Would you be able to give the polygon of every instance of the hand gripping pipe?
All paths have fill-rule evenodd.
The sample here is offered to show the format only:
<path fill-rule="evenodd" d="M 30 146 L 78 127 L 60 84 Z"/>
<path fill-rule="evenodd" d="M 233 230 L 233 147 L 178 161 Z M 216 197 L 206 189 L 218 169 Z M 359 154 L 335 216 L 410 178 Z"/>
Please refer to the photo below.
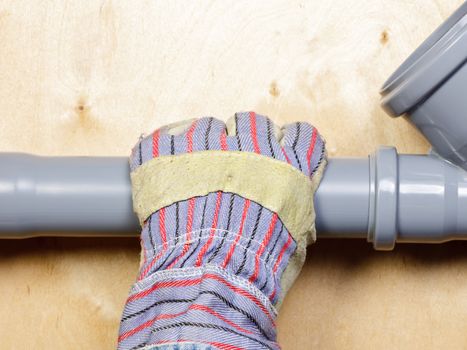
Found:
<path fill-rule="evenodd" d="M 383 147 L 367 158 L 336 158 L 330 160 L 314 199 L 318 237 L 367 238 L 378 250 L 391 250 L 397 242 L 439 243 L 455 239 L 467 239 L 467 171 L 467 120 L 467 100 L 464 96 L 467 86 L 467 1 L 417 49 L 386 82 L 381 90 L 383 107 L 393 116 L 404 115 L 423 133 L 434 147 L 431 155 L 398 155 L 395 148 Z M 140 228 L 132 207 L 128 159 L 121 157 L 42 157 L 23 154 L 7 153 L 0 155 L 0 238 L 24 238 L 42 235 L 93 236 L 118 236 L 135 235 Z"/>

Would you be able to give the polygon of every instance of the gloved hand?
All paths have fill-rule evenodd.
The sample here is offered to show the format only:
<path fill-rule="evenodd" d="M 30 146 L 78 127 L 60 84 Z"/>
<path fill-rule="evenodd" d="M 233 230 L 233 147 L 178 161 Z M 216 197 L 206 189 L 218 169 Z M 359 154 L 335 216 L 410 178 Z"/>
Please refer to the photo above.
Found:
<path fill-rule="evenodd" d="M 134 207 L 142 223 L 142 260 L 138 280 L 132 288 L 121 321 L 118 343 L 118 349 L 277 349 L 275 320 L 277 307 L 301 268 L 305 257 L 306 245 L 315 239 L 313 197 L 326 163 L 324 143 L 316 129 L 307 123 L 294 123 L 279 129 L 267 118 L 251 112 L 237 114 L 225 124 L 215 118 L 204 118 L 161 128 L 149 136 L 141 139 L 134 148 L 130 159 Z"/>

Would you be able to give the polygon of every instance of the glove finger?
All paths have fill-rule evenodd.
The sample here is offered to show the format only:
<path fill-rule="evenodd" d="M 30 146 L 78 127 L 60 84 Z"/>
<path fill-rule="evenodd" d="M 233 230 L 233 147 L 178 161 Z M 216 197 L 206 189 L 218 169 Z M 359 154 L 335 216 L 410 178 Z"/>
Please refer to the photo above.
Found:
<path fill-rule="evenodd" d="M 153 158 L 158 156 L 169 155 L 173 155 L 185 152 L 187 143 L 182 141 L 186 138 L 184 136 L 197 120 L 194 118 L 186 120 L 180 121 L 162 126 L 153 133 L 150 138 L 148 148 L 151 149 Z"/>
<path fill-rule="evenodd" d="M 131 170 L 151 159 L 160 156 L 181 154 L 196 151 L 226 149 L 226 128 L 224 122 L 212 117 L 204 117 L 199 119 L 191 119 L 166 125 L 156 130 L 150 135 L 140 139 L 133 149 L 130 160 Z"/>
<path fill-rule="evenodd" d="M 143 147 L 143 151 L 149 149 L 152 154 L 152 158 L 159 157 L 157 156 L 173 155 L 186 152 L 185 134 L 191 129 L 196 122 L 196 119 L 189 119 L 165 125 L 154 131 L 152 135 L 145 141 L 142 143 L 147 147 Z"/>
<path fill-rule="evenodd" d="M 195 121 L 187 132 L 179 136 L 177 141 L 186 145 L 184 152 L 189 152 L 209 150 L 217 150 L 226 149 L 226 127 L 224 122 L 214 117 L 204 117 Z"/>
<path fill-rule="evenodd" d="M 184 124 L 160 128 L 160 134 L 153 138 L 153 148 L 158 147 L 157 156 L 167 155 L 173 155 L 208 150 L 217 150 L 221 149 L 221 139 L 226 136 L 225 125 L 222 121 L 212 117 L 203 117 L 203 118 L 192 120 L 191 124 Z M 177 132 L 177 136 L 170 133 L 170 132 Z"/>
<path fill-rule="evenodd" d="M 244 112 L 240 113 L 236 113 L 235 116 L 227 121 L 228 136 L 236 140 L 234 147 L 237 150 L 256 153 L 260 154 L 284 161 L 286 160 L 279 144 L 278 141 L 282 137 L 282 133 L 279 127 L 274 124 L 268 117 L 251 112 Z"/>
<path fill-rule="evenodd" d="M 281 144 L 285 152 L 293 165 L 310 177 L 314 171 L 321 161 L 324 154 L 324 141 L 314 127 L 308 123 L 304 122 L 297 122 L 291 124 L 285 125 L 282 129 L 284 136 L 281 141 Z"/>

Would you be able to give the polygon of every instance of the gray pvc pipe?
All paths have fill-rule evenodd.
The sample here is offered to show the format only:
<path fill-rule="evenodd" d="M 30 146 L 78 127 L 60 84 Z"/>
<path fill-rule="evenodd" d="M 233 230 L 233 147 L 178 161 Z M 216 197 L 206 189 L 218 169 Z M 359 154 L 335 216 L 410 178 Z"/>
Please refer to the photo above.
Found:
<path fill-rule="evenodd" d="M 365 158 L 339 158 L 329 159 L 321 182 L 315 195 L 314 202 L 316 214 L 316 225 L 319 237 L 348 238 L 366 238 L 368 230 L 370 193 L 370 174 L 369 157 Z"/>
<path fill-rule="evenodd" d="M 367 238 L 378 249 L 385 250 L 392 249 L 395 242 L 425 242 L 434 243 L 467 238 L 467 172 L 435 156 L 411 155 L 398 155 L 394 148 L 381 148 L 376 154 L 367 158 L 340 158 L 330 159 L 314 199 L 318 237 Z M 22 238 L 45 235 L 76 236 L 121 236 L 136 235 L 140 228 L 132 209 L 128 162 L 126 158 L 112 157 L 42 157 L 23 154 L 0 154 L 0 238 Z"/>
<path fill-rule="evenodd" d="M 138 230 L 138 223 L 132 210 L 131 191 L 129 176 L 129 167 L 127 158 L 109 157 L 42 157 L 25 154 L 3 153 L 0 157 L 0 225 L 0 238 L 23 238 L 41 235 L 70 235 L 77 236 L 96 235 L 103 236 L 130 235 Z"/>

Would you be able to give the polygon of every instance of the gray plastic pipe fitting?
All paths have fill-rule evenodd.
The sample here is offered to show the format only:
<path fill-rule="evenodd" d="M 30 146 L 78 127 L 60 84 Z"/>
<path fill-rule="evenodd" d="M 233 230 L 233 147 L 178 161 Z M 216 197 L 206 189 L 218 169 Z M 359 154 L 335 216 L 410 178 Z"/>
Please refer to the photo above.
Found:
<path fill-rule="evenodd" d="M 467 1 L 455 12 L 429 37 L 420 46 L 391 76 L 384 85 L 381 91 L 383 108 L 392 116 L 406 115 L 409 120 L 419 129 L 432 145 L 434 151 L 444 158 L 462 167 L 467 170 L 467 49 Z"/>
<path fill-rule="evenodd" d="M 319 238 L 329 237 L 346 238 L 366 238 L 378 250 L 392 250 L 396 242 L 419 243 L 438 243 L 460 239 L 467 239 L 467 172 L 460 168 L 436 156 L 414 155 L 399 155 L 393 147 L 383 147 L 367 159 L 330 159 L 321 183 L 315 196 L 316 222 Z"/>

